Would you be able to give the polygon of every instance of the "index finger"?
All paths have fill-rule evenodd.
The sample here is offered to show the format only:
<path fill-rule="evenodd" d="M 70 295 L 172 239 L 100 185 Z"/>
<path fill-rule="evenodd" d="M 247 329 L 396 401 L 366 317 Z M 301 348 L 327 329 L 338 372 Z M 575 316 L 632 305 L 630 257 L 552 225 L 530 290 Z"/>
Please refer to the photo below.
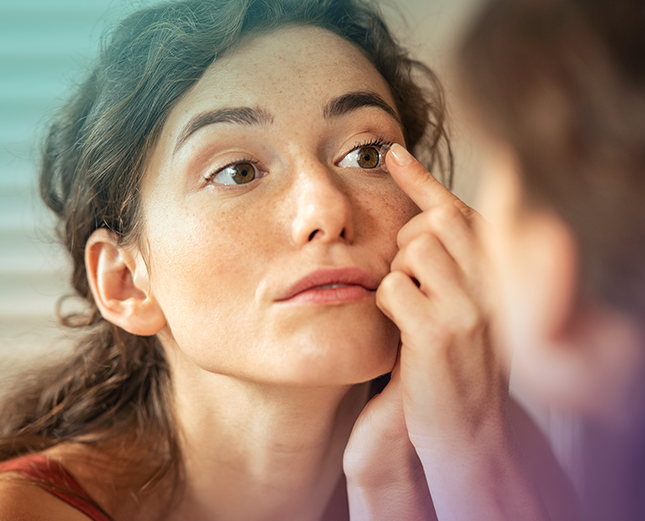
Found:
<path fill-rule="evenodd" d="M 386 156 L 386 165 L 388 170 L 397 184 L 415 203 L 421 210 L 425 211 L 436 206 L 449 203 L 453 204 L 469 217 L 473 210 L 441 184 L 434 176 L 403 147 L 398 144 L 393 144 Z"/>

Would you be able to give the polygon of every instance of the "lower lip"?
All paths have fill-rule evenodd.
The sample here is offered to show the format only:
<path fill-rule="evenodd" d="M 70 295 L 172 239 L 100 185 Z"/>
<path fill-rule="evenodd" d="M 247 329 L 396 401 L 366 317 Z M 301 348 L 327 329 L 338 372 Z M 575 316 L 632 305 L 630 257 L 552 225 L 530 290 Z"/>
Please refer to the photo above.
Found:
<path fill-rule="evenodd" d="M 291 304 L 339 304 L 351 302 L 363 299 L 375 293 L 361 286 L 357 285 L 345 285 L 334 288 L 315 288 L 299 293 L 292 297 L 280 302 Z"/>

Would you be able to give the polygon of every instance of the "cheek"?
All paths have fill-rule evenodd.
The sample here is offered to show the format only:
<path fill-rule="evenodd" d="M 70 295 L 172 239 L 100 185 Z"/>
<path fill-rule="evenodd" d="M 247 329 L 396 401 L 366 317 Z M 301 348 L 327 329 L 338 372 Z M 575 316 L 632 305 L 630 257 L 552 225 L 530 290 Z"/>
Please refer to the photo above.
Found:
<path fill-rule="evenodd" d="M 237 212 L 232 215 L 224 214 L 214 215 L 210 212 L 195 216 L 188 214 L 172 220 L 172 225 L 149 230 L 151 283 L 154 294 L 164 312 L 173 338 L 191 359 L 205 357 L 212 347 L 242 340 L 251 333 L 252 311 L 249 307 L 262 275 L 261 269 L 275 257 L 276 228 L 266 224 L 271 219 L 256 219 L 251 213 Z"/>
<path fill-rule="evenodd" d="M 245 270 L 243 252 L 247 251 L 249 238 L 238 234 L 232 234 L 216 225 L 212 221 L 206 224 L 196 223 L 191 227 L 189 222 L 181 226 L 174 226 L 163 234 L 152 239 L 150 247 L 151 252 L 151 281 L 154 293 L 157 298 L 172 308 L 174 299 L 191 299 L 197 306 L 207 301 L 212 302 L 210 289 L 215 286 L 219 292 L 226 292 L 228 286 L 225 282 L 232 279 L 244 280 Z"/>
<path fill-rule="evenodd" d="M 390 263 L 398 251 L 397 236 L 402 227 L 413 217 L 422 211 L 413 203 L 413 201 L 391 180 L 385 187 L 379 187 L 363 190 L 357 200 L 357 204 L 361 209 L 361 213 L 368 222 L 364 223 L 358 223 L 359 230 L 370 235 L 368 241 L 375 245 L 384 248 L 384 255 Z"/>
<path fill-rule="evenodd" d="M 289 209 L 276 203 L 272 197 L 271 202 L 255 201 L 241 210 L 213 210 L 203 204 L 202 213 L 180 212 L 148 218 L 154 225 L 147 230 L 150 253 L 151 281 L 153 292 L 166 316 L 168 328 L 164 333 L 164 345 L 181 353 L 199 367 L 208 371 L 257 378 L 259 374 L 275 374 L 291 381 L 326 381 L 332 374 L 344 381 L 363 381 L 389 370 L 394 358 L 398 341 L 398 331 L 378 310 L 373 303 L 364 303 L 344 310 L 333 308 L 321 314 L 299 310 L 290 313 L 274 309 L 258 296 L 264 281 L 291 269 L 303 254 L 290 243 Z M 349 246 L 350 258 L 365 263 L 383 275 L 397 252 L 396 239 L 399 229 L 419 210 L 397 186 L 386 182 L 366 187 L 347 187 L 356 239 Z"/>
<path fill-rule="evenodd" d="M 492 265 L 495 284 L 499 291 L 496 292 L 499 308 L 496 319 L 499 324 L 506 348 L 510 351 L 518 348 L 516 329 L 524 330 L 528 325 L 524 323 L 526 302 L 522 295 L 522 266 L 518 245 L 521 241 L 516 224 L 516 211 L 514 199 L 504 178 L 497 173 L 488 171 L 479 192 L 478 206 L 489 223 L 480 228 L 479 232 L 486 255 Z"/>

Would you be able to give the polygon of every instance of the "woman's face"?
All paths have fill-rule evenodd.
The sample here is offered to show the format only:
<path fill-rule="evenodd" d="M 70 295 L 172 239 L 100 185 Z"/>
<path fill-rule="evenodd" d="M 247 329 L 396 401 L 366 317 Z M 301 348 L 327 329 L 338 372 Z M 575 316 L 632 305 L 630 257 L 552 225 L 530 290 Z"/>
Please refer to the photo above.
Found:
<path fill-rule="evenodd" d="M 149 161 L 142 191 L 151 290 L 168 322 L 160 336 L 165 347 L 204 370 L 263 382 L 302 385 L 348 384 L 365 381 L 392 369 L 398 344 L 398 330 L 375 306 L 375 291 L 395 255 L 397 231 L 419 210 L 378 165 L 380 145 L 404 140 L 388 85 L 358 49 L 328 31 L 311 27 L 292 27 L 251 39 L 215 62 L 190 92 L 174 107 Z"/>

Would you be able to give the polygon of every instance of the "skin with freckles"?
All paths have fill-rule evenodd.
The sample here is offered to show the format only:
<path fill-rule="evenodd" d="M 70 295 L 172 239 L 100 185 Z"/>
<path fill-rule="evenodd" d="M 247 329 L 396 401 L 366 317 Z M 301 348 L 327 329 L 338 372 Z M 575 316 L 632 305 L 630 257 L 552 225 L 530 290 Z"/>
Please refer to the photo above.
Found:
<path fill-rule="evenodd" d="M 322 30 L 293 28 L 267 38 L 252 39 L 227 57 L 220 58 L 172 112 L 150 159 L 142 192 L 146 247 L 150 270 L 150 287 L 167 323 L 159 333 L 165 345 L 203 370 L 273 383 L 296 385 L 349 384 L 365 381 L 391 369 L 396 353 L 398 331 L 375 306 L 375 291 L 369 291 L 351 303 L 324 306 L 300 305 L 280 301 L 294 283 L 316 270 L 352 267 L 364 271 L 373 290 L 388 271 L 396 249 L 396 232 L 418 209 L 390 178 L 378 169 L 359 169 L 344 157 L 363 143 L 403 141 L 398 121 L 379 106 L 364 106 L 336 116 L 323 116 L 324 107 L 333 99 L 354 92 L 373 92 L 394 108 L 387 84 L 360 53 L 347 43 Z M 256 123 L 221 122 L 199 127 L 176 149 L 177 140 L 192 117 L 215 109 L 249 107 L 267 117 Z M 236 161 L 256 168 L 255 180 L 241 185 L 218 184 L 224 177 L 206 182 L 206 176 Z M 298 52 L 291 50 L 294 39 L 298 40 Z"/>

